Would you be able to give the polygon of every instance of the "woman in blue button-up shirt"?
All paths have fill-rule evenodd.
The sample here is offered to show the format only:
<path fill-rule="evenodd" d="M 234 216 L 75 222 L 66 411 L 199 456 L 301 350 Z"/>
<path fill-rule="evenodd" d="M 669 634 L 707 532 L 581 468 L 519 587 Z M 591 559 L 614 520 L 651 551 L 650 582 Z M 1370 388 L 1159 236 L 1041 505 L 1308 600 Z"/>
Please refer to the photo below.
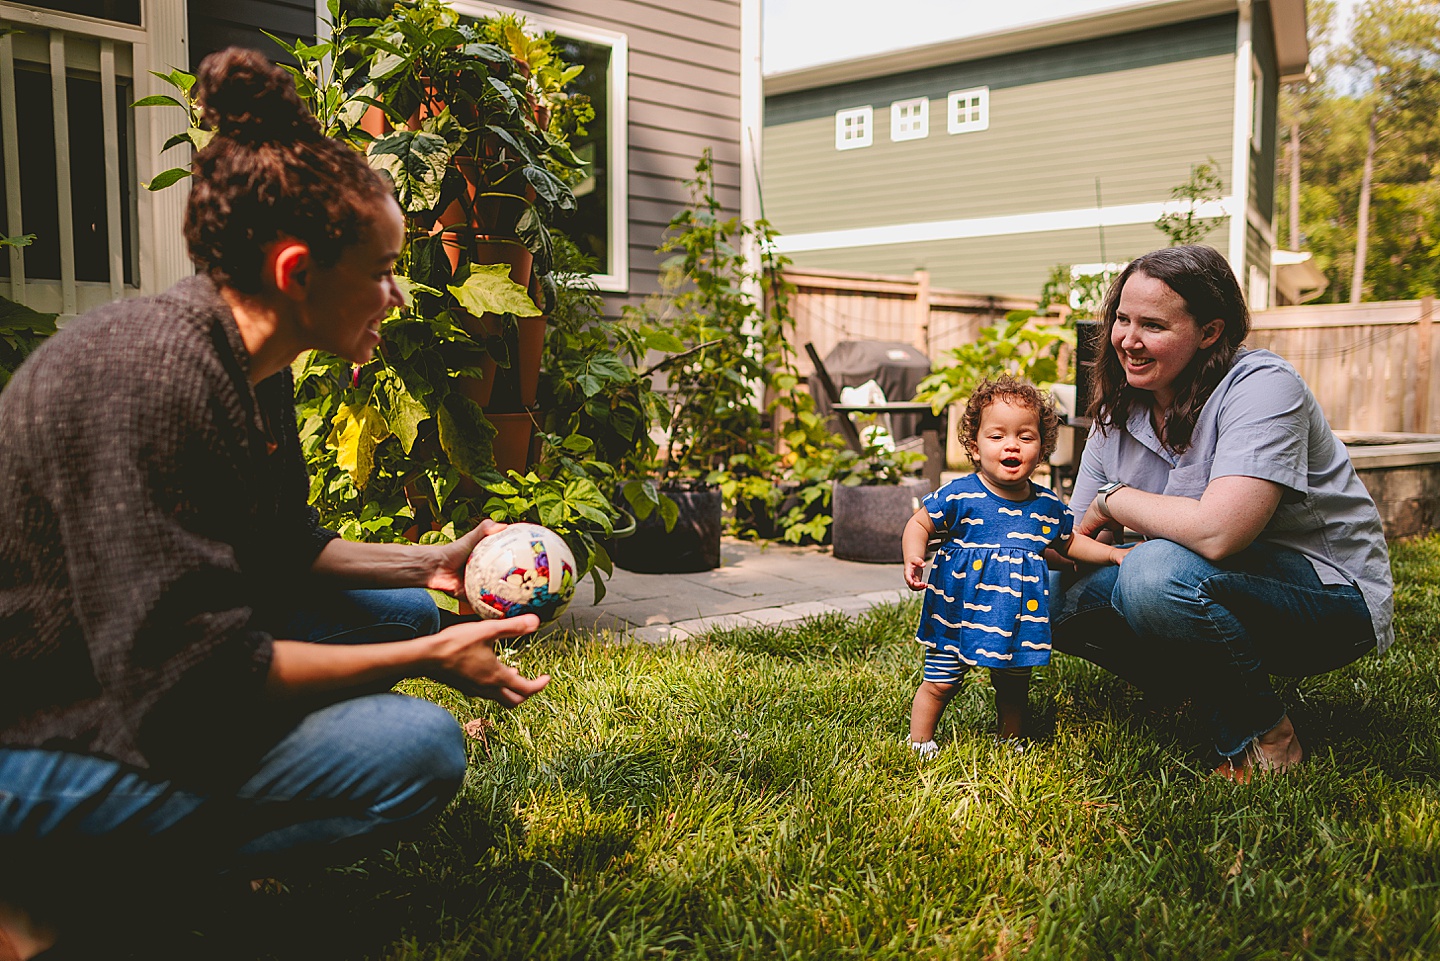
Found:
<path fill-rule="evenodd" d="M 1391 642 L 1392 583 L 1380 516 L 1311 392 L 1293 368 L 1275 354 L 1240 347 L 1249 330 L 1248 312 L 1232 270 L 1216 250 L 1197 245 L 1157 250 L 1130 262 L 1108 291 L 1102 314 L 1105 336 L 1089 408 L 1094 424 L 1071 502 L 1079 534 L 1128 529 L 1145 537 L 1118 566 L 1091 570 L 1068 590 L 1054 626 L 1054 649 L 1083 656 L 1149 691 L 1190 698 L 1207 718 L 1221 763 L 1216 773 L 1244 780 L 1256 770 L 1285 770 L 1303 759 L 1303 749 L 1269 676 L 1313 676 L 1339 667 Z"/>

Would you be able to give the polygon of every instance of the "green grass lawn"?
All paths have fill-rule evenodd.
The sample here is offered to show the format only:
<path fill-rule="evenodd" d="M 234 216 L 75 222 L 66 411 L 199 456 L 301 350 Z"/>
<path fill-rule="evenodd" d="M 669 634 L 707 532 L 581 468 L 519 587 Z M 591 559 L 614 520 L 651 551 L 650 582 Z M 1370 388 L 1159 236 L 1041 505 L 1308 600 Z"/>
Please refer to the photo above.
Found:
<path fill-rule="evenodd" d="M 974 676 L 942 720 L 939 758 L 921 763 L 902 742 L 921 658 L 912 636 L 919 603 L 877 610 L 857 621 L 825 616 L 796 628 L 733 631 L 662 649 L 580 637 L 551 639 L 518 654 L 523 670 L 555 676 L 545 694 L 511 713 L 425 686 L 464 719 L 487 717 L 495 725 L 475 744 L 465 791 L 424 838 L 349 868 L 287 880 L 289 892 L 253 898 L 241 937 L 275 958 L 459 959 L 464 958 L 1426 958 L 1440 953 L 1440 536 L 1394 547 L 1399 639 L 1391 651 L 1328 676 L 1285 684 L 1282 691 L 1310 758 L 1302 773 L 1239 786 L 1206 776 L 1213 764 L 1198 726 L 1182 712 L 1152 712 L 1127 685 L 1076 659 L 1059 655 L 1031 689 L 1036 744 L 1022 757 L 994 747 L 989 685 Z"/>

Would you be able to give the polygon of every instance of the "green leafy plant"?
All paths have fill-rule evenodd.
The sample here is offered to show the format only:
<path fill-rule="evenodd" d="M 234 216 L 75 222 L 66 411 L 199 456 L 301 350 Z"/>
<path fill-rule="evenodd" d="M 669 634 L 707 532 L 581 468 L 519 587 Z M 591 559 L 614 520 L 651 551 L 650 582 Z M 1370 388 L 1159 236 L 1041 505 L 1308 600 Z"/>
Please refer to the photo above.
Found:
<path fill-rule="evenodd" d="M 1185 204 L 1181 210 L 1164 214 L 1155 221 L 1155 227 L 1169 238 L 1169 246 L 1181 246 L 1200 242 L 1222 223 L 1223 218 L 1207 218 L 1198 216 L 1197 211 L 1201 205 L 1217 201 L 1223 196 L 1224 185 L 1219 173 L 1219 164 L 1211 157 L 1205 161 L 1192 165 L 1189 179 L 1171 190 L 1171 200 Z"/>
<path fill-rule="evenodd" d="M 981 328 L 976 341 L 947 351 L 949 362 L 935 370 L 917 386 L 916 400 L 929 400 L 936 413 L 955 403 L 963 403 L 982 380 L 1007 372 L 1031 382 L 1044 391 L 1057 382 L 1061 347 L 1067 345 L 1073 349 L 1075 342 L 1075 329 L 1056 324 L 1035 324 L 1031 321 L 1039 315 L 1034 310 L 1010 311 L 1003 322 Z"/>
<path fill-rule="evenodd" d="M 0 297 L 0 390 L 6 385 L 22 361 L 56 330 L 57 315 L 43 313 L 4 297 Z M 29 246 L 35 240 L 34 233 L 11 237 L 0 237 L 0 248 Z"/>

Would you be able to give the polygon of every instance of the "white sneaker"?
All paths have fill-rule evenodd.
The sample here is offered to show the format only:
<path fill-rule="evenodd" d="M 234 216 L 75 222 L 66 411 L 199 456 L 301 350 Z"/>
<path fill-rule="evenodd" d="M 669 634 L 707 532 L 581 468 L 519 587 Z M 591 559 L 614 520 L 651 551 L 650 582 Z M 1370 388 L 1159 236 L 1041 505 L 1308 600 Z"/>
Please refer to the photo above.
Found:
<path fill-rule="evenodd" d="M 924 743 L 910 742 L 910 747 L 917 752 L 922 760 L 926 760 L 932 758 L 938 753 L 939 749 L 937 744 L 933 739 Z"/>

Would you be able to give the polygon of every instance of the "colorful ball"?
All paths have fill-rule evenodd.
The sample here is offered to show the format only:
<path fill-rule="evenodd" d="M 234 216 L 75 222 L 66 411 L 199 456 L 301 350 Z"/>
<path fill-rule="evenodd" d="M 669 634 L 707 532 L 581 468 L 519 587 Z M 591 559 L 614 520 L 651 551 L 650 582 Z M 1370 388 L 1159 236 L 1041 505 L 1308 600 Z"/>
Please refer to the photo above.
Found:
<path fill-rule="evenodd" d="M 528 523 L 516 523 L 481 540 L 468 559 L 465 570 L 465 592 L 476 613 L 484 618 L 510 617 L 533 613 L 545 624 L 561 614 L 573 596 L 576 586 L 576 563 L 572 553 L 561 537 L 546 527 Z"/>

